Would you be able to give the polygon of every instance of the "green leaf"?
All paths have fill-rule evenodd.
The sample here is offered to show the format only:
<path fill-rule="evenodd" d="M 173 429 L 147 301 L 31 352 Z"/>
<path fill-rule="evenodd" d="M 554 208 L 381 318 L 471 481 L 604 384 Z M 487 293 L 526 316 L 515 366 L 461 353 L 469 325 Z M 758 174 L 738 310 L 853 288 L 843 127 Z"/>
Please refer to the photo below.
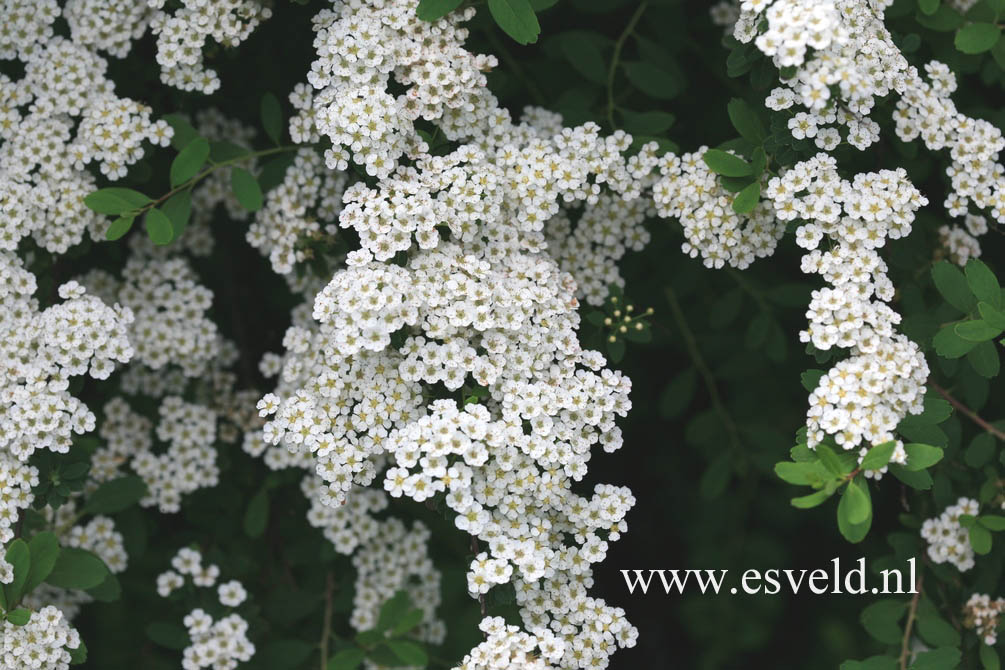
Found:
<path fill-rule="evenodd" d="M 376 628 L 377 631 L 385 631 L 395 626 L 412 608 L 411 602 L 407 592 L 403 590 L 399 590 L 390 598 L 384 602 L 379 613 Z"/>
<path fill-rule="evenodd" d="M 96 600 L 102 602 L 112 602 L 118 600 L 121 596 L 122 589 L 119 581 L 115 575 L 109 573 L 102 583 L 97 586 L 87 590 L 87 593 Z"/>
<path fill-rule="evenodd" d="M 875 639 L 886 644 L 899 644 L 902 637 L 902 632 L 898 622 L 903 615 L 907 606 L 907 602 L 891 599 L 883 599 L 869 605 L 861 612 L 860 621 L 867 632 Z"/>
<path fill-rule="evenodd" d="M 752 175 L 752 169 L 751 165 L 741 158 L 721 150 L 713 149 L 709 149 L 704 154 L 703 159 L 709 169 L 718 174 L 730 177 L 737 177 Z"/>
<path fill-rule="evenodd" d="M 528 0 L 488 0 L 489 11 L 497 25 L 513 39 L 518 43 L 524 45 L 536 42 L 540 32 L 540 26 L 533 8 Z"/>
<path fill-rule="evenodd" d="M 932 30 L 940 32 L 947 32 L 952 31 L 960 27 L 964 22 L 963 17 L 953 9 L 942 3 L 931 15 L 918 14 L 916 17 L 917 22 L 921 25 Z"/>
<path fill-rule="evenodd" d="M 421 623 L 424 615 L 423 611 L 417 608 L 413 608 L 406 613 L 391 629 L 392 635 L 399 636 L 411 630 Z"/>
<path fill-rule="evenodd" d="M 626 130 L 634 134 L 651 135 L 662 133 L 672 126 L 675 120 L 675 116 L 669 112 L 659 111 L 637 112 L 621 110 L 621 114 L 624 120 L 624 126 Z"/>
<path fill-rule="evenodd" d="M 807 509 L 815 507 L 823 503 L 833 495 L 833 491 L 828 491 L 824 489 L 811 494 L 791 499 L 790 502 L 793 506 L 802 509 Z"/>
<path fill-rule="evenodd" d="M 697 377 L 696 370 L 692 367 L 675 377 L 667 384 L 659 399 L 659 410 L 660 416 L 666 419 L 670 419 L 680 415 L 686 409 L 693 399 L 697 384 Z"/>
<path fill-rule="evenodd" d="M 900 667 L 897 659 L 887 656 L 873 656 L 861 661 L 856 661 L 852 660 L 842 663 L 839 670 L 896 670 Z"/>
<path fill-rule="evenodd" d="M 816 452 L 824 466 L 833 474 L 838 477 L 842 477 L 846 474 L 851 471 L 851 468 L 846 466 L 834 451 L 830 447 L 825 444 L 818 444 L 815 449 Z"/>
<path fill-rule="evenodd" d="M 171 145 L 177 150 L 181 150 L 198 137 L 198 133 L 188 120 L 178 113 L 165 115 L 163 118 L 174 130 L 174 134 L 171 139 Z"/>
<path fill-rule="evenodd" d="M 423 667 L 428 664 L 428 655 L 421 645 L 409 640 L 394 639 L 387 641 L 387 644 L 404 665 Z"/>
<path fill-rule="evenodd" d="M 860 477 L 856 477 L 855 479 L 849 482 L 841 499 L 839 510 L 843 507 L 847 520 L 850 525 L 858 525 L 865 521 L 871 513 L 871 505 L 870 498 L 865 489 L 865 485 L 861 483 Z"/>
<path fill-rule="evenodd" d="M 932 15 L 939 8 L 940 0 L 918 0 L 918 6 L 921 12 L 926 15 Z"/>
<path fill-rule="evenodd" d="M 748 214 L 755 208 L 759 201 L 761 192 L 761 186 L 759 182 L 755 181 L 741 190 L 734 198 L 732 203 L 732 207 L 735 212 L 739 214 Z"/>
<path fill-rule="evenodd" d="M 118 215 L 141 207 L 152 202 L 148 197 L 137 191 L 118 187 L 110 187 L 95 191 L 84 197 L 83 202 L 91 210 L 101 214 Z"/>
<path fill-rule="evenodd" d="M 963 339 L 957 334 L 953 324 L 948 324 L 940 329 L 933 339 L 933 345 L 937 354 L 945 358 L 952 359 L 960 358 L 972 350 L 978 343 Z"/>
<path fill-rule="evenodd" d="M 276 144 L 280 144 L 282 137 L 283 124 L 282 111 L 280 103 L 276 96 L 270 92 L 266 92 L 262 97 L 260 103 L 260 114 L 262 125 L 268 137 Z"/>
<path fill-rule="evenodd" d="M 977 520 L 981 525 L 990 530 L 996 532 L 1005 531 L 1005 516 L 988 514 L 980 516 Z"/>
<path fill-rule="evenodd" d="M 873 447 L 867 452 L 860 466 L 864 470 L 878 470 L 887 465 L 894 452 L 896 445 L 895 441 L 889 441 Z"/>
<path fill-rule="evenodd" d="M 20 626 L 27 624 L 31 616 L 31 611 L 25 608 L 18 608 L 7 613 L 6 620 L 15 625 Z"/>
<path fill-rule="evenodd" d="M 181 650 L 188 646 L 190 641 L 187 631 L 183 627 L 171 622 L 155 621 L 148 624 L 145 629 L 146 634 L 149 639 L 160 646 L 170 649 Z"/>
<path fill-rule="evenodd" d="M 954 647 L 961 643 L 961 637 L 958 631 L 947 621 L 940 616 L 937 610 L 930 600 L 924 598 L 920 601 L 917 613 L 918 634 L 932 648 L 949 646 Z"/>
<path fill-rule="evenodd" d="M 775 472 L 780 479 L 794 485 L 811 485 L 822 486 L 826 480 L 835 478 L 818 462 L 795 462 L 783 461 L 776 464 L 774 468 Z"/>
<path fill-rule="evenodd" d="M 984 555 L 990 552 L 992 544 L 992 537 L 989 531 L 981 525 L 973 525 L 968 530 L 970 542 L 975 554 Z"/>
<path fill-rule="evenodd" d="M 5 609 L 12 607 L 17 604 L 24 593 L 24 587 L 28 580 L 31 564 L 29 545 L 22 539 L 18 538 L 12 541 L 7 548 L 5 559 L 13 568 L 13 581 L 9 584 L 2 585 L 7 605 Z"/>
<path fill-rule="evenodd" d="M 180 151 L 173 161 L 170 168 L 170 182 L 172 187 L 176 187 L 194 177 L 209 157 L 210 153 L 210 146 L 206 138 L 197 137 Z"/>
<path fill-rule="evenodd" d="M 976 54 L 983 53 L 992 49 L 1001 37 L 1001 28 L 994 24 L 988 23 L 971 23 L 961 28 L 957 31 L 954 43 L 958 50 L 967 54 Z"/>
<path fill-rule="evenodd" d="M 938 447 L 930 445 L 917 443 L 909 443 L 904 446 L 908 459 L 904 468 L 911 471 L 918 471 L 923 470 L 941 461 L 944 453 L 942 449 Z"/>
<path fill-rule="evenodd" d="M 1000 658 L 996 650 L 982 642 L 979 649 L 979 658 L 984 670 L 1001 670 Z"/>
<path fill-rule="evenodd" d="M 243 168 L 233 167 L 231 174 L 231 185 L 235 196 L 241 205 L 246 209 L 250 211 L 256 211 L 262 208 L 263 202 L 263 196 L 262 191 L 255 177 L 249 172 Z"/>
<path fill-rule="evenodd" d="M 176 240 L 182 235 L 186 228 L 191 214 L 191 189 L 186 189 L 177 193 L 170 198 L 162 205 L 161 209 L 168 218 L 171 224 L 172 230 L 172 240 Z"/>
<path fill-rule="evenodd" d="M 910 667 L 910 670 L 952 670 L 957 667 L 961 660 L 962 655 L 959 649 L 947 647 L 919 653 Z"/>
<path fill-rule="evenodd" d="M 70 657 L 70 665 L 77 665 L 86 662 L 88 654 L 88 650 L 82 638 L 79 642 L 78 648 L 68 649 Z"/>
<path fill-rule="evenodd" d="M 79 548 L 69 547 L 63 547 L 51 572 L 45 580 L 49 584 L 63 588 L 84 590 L 98 586 L 103 582 L 109 573 L 107 566 L 100 558 L 91 552 Z"/>
<path fill-rule="evenodd" d="M 996 377 L 1000 370 L 1000 361 L 998 352 L 994 342 L 990 341 L 985 341 L 976 345 L 967 355 L 967 360 L 976 372 L 983 377 L 990 379 Z"/>
<path fill-rule="evenodd" d="M 947 302 L 963 313 L 969 313 L 976 305 L 976 300 L 969 287 L 967 280 L 962 272 L 955 266 L 944 260 L 935 264 L 931 271 L 933 279 L 937 288 Z"/>
<path fill-rule="evenodd" d="M 128 216 L 121 216 L 113 221 L 110 225 L 105 234 L 106 239 L 110 241 L 114 241 L 119 239 L 125 235 L 131 228 L 136 216 Z"/>
<path fill-rule="evenodd" d="M 766 136 L 766 131 L 755 109 L 743 99 L 733 97 L 727 106 L 728 114 L 733 126 L 742 137 L 755 144 L 761 144 Z"/>
<path fill-rule="evenodd" d="M 978 302 L 978 310 L 983 320 L 995 327 L 1005 330 L 1005 312 L 986 302 Z"/>
<path fill-rule="evenodd" d="M 899 480 L 905 484 L 917 490 L 928 490 L 932 488 L 933 484 L 933 480 L 926 470 L 912 471 L 898 465 L 890 465 L 890 472 Z"/>
<path fill-rule="evenodd" d="M 995 440 L 991 434 L 985 432 L 976 436 L 971 442 L 964 453 L 964 461 L 969 467 L 976 468 L 980 468 L 989 463 L 995 454 Z"/>
<path fill-rule="evenodd" d="M 580 30 L 563 33 L 557 36 L 562 54 L 574 69 L 585 78 L 596 84 L 605 84 L 607 75 L 606 65 L 592 33 Z M 658 130 L 652 132 L 662 132 Z"/>
<path fill-rule="evenodd" d="M 355 670 L 363 661 L 365 657 L 365 653 L 362 649 L 356 648 L 348 648 L 338 652 L 329 659 L 326 668 L 329 670 Z"/>
<path fill-rule="evenodd" d="M 173 229 L 169 218 L 161 210 L 155 209 L 149 209 L 145 217 L 145 226 L 150 240 L 156 245 L 165 245 L 170 243 L 173 238 Z"/>
<path fill-rule="evenodd" d="M 420 0 L 416 13 L 419 19 L 432 22 L 444 16 L 458 7 L 462 4 L 463 0 Z"/>
<path fill-rule="evenodd" d="M 97 514 L 113 514 L 122 510 L 137 502 L 147 494 L 147 487 L 144 481 L 138 476 L 125 476 L 108 481 L 102 484 L 91 494 L 83 508 L 84 513 Z"/>
<path fill-rule="evenodd" d="M 997 328 L 983 320 L 969 320 L 957 324 L 955 327 L 955 333 L 963 339 L 974 342 L 981 342 L 995 338 L 1002 332 L 1002 328 Z"/>
<path fill-rule="evenodd" d="M 1000 285 L 994 274 L 987 265 L 978 259 L 970 259 L 965 268 L 965 274 L 969 288 L 978 301 L 985 302 L 1000 310 L 1002 306 L 1002 294 Z"/>
<path fill-rule="evenodd" d="M 43 531 L 32 537 L 28 544 L 30 556 L 30 568 L 28 576 L 23 588 L 25 593 L 29 593 L 46 579 L 52 571 L 60 553 L 59 543 L 54 533 L 47 531 Z"/>
<path fill-rule="evenodd" d="M 661 100 L 668 100 L 677 96 L 684 89 L 684 82 L 678 74 L 667 70 L 647 61 L 635 61 L 622 63 L 627 78 L 639 90 L 654 98 Z"/>
<path fill-rule="evenodd" d="M 243 525 L 245 533 L 250 537 L 255 538 L 259 537 L 263 534 L 267 524 L 269 509 L 269 499 L 267 490 L 263 487 L 250 500 L 244 516 Z"/>
<path fill-rule="evenodd" d="M 811 392 L 815 390 L 819 384 L 820 380 L 825 374 L 824 370 L 811 369 L 804 372 L 800 375 L 800 380 L 803 387 L 806 391 Z"/>

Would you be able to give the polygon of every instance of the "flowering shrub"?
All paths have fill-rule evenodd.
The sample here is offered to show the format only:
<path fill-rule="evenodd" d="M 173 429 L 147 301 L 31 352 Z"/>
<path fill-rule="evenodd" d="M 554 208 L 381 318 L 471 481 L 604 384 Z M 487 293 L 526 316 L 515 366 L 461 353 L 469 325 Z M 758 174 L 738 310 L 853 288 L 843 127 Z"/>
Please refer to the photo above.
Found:
<path fill-rule="evenodd" d="M 762 654 L 781 667 L 862 669 L 997 668 L 1005 521 L 1005 424 L 999 376 L 1005 296 L 997 278 L 1005 213 L 1004 114 L 986 104 L 1005 87 L 1005 5 L 999 0 L 726 0 L 712 7 L 667 0 L 149 0 L 0 0 L 0 555 L 1 668 L 324 668 L 590 669 L 626 667 L 729 667 Z M 787 618 L 774 599 L 682 598 L 672 620 L 616 590 L 617 572 L 662 548 L 711 568 L 820 558 L 798 538 L 809 529 L 832 555 L 859 543 L 880 569 L 916 564 L 909 592 Z M 794 622 L 806 633 L 783 649 L 776 634 Z M 673 654 L 652 642 L 680 623 Z"/>

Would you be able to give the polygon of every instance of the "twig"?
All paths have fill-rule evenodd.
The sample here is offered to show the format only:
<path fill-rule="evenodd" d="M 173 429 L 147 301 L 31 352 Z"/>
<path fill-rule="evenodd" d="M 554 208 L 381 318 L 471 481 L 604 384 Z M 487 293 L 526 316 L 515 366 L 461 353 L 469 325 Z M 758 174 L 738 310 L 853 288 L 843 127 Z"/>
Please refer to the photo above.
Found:
<path fill-rule="evenodd" d="M 982 418 L 974 411 L 950 394 L 949 391 L 942 387 L 938 384 L 930 381 L 929 384 L 955 408 L 964 414 L 980 427 L 1001 441 L 1005 442 L 1005 432 L 997 428 Z"/>
<path fill-rule="evenodd" d="M 900 666 L 901 670 L 907 670 L 910 656 L 909 649 L 909 643 L 922 588 L 923 577 L 919 575 L 916 582 L 913 596 L 909 607 L 908 616 L 901 645 L 900 662 Z"/>
<path fill-rule="evenodd" d="M 323 618 L 323 628 L 320 641 L 320 666 L 321 670 L 326 670 L 329 656 L 329 641 L 331 624 L 333 612 L 333 601 L 334 581 L 332 573 L 329 571 L 326 577 L 325 598 L 325 606 Z"/>
<path fill-rule="evenodd" d="M 614 107 L 615 109 L 613 89 L 617 68 L 620 62 L 621 52 L 625 42 L 640 20 L 648 5 L 648 0 L 644 0 L 638 7 L 630 19 L 624 30 L 618 38 L 615 44 L 611 63 L 608 71 L 607 84 L 607 118 L 612 130 L 617 128 L 614 119 Z"/>
<path fill-rule="evenodd" d="M 665 292 L 675 321 L 683 337 L 687 349 L 695 367 L 701 375 L 709 395 L 713 408 L 719 416 L 729 436 L 732 447 L 737 448 L 741 445 L 736 427 L 721 399 L 713 376 L 701 355 L 692 332 L 689 327 L 672 288 L 668 286 Z"/>

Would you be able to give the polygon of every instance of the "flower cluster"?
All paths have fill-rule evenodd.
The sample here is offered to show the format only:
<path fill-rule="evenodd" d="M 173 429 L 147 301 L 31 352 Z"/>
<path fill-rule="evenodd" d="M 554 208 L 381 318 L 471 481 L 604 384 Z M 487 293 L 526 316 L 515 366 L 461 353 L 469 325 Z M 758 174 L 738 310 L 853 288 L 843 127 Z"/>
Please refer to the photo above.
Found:
<path fill-rule="evenodd" d="M 71 627 L 61 611 L 53 606 L 45 606 L 31 614 L 29 621 L 21 627 L 6 620 L 2 622 L 2 633 L 0 633 L 0 670 L 22 670 L 29 667 L 38 670 L 69 670 L 71 658 L 70 650 L 78 649 L 81 643 L 77 630 Z"/>
<path fill-rule="evenodd" d="M 977 238 L 988 231 L 986 217 L 967 213 L 964 219 L 965 228 L 955 224 L 941 226 L 938 231 L 942 248 L 950 260 L 960 266 L 965 266 L 970 258 L 979 258 L 981 254 L 980 242 Z"/>
<path fill-rule="evenodd" d="M 681 250 L 693 258 L 701 256 L 706 267 L 719 268 L 727 265 L 741 269 L 748 267 L 756 258 L 771 256 L 785 231 L 784 220 L 776 217 L 769 200 L 761 200 L 749 214 L 739 214 L 732 209 L 733 194 L 725 190 L 702 158 L 709 147 L 700 147 L 696 152 L 686 153 L 679 157 L 669 153 L 658 162 L 662 178 L 652 186 L 652 194 L 659 216 L 679 218 L 686 238 Z"/>
<path fill-rule="evenodd" d="M 946 508 L 939 517 L 925 520 L 921 529 L 921 535 L 929 544 L 927 552 L 933 562 L 940 564 L 948 561 L 954 565 L 962 572 L 974 567 L 975 562 L 973 549 L 970 543 L 968 530 L 960 525 L 959 518 L 963 514 L 976 515 L 980 507 L 976 500 L 960 497 L 956 504 Z"/>
<path fill-rule="evenodd" d="M 988 646 L 994 646 L 997 641 L 997 632 L 1001 615 L 1005 610 L 1005 598 L 998 598 L 993 600 L 986 594 L 974 593 L 965 604 L 963 609 L 964 625 L 968 628 L 973 628 L 980 639 Z"/>
<path fill-rule="evenodd" d="M 255 647 L 247 637 L 248 622 L 237 613 L 232 613 L 216 620 L 202 608 L 196 608 L 184 617 L 183 621 L 191 642 L 183 651 L 182 670 L 197 670 L 201 668 L 212 668 L 216 670 L 232 670 L 241 662 L 250 660 L 255 652 Z M 159 596 L 166 597 L 185 584 L 186 578 L 190 578 L 195 587 L 210 588 L 214 586 L 220 573 L 219 567 L 215 565 L 203 565 L 203 556 L 198 550 L 183 547 L 171 561 L 173 570 L 168 570 L 157 577 L 157 589 Z M 242 584 L 235 580 L 218 585 L 217 592 L 218 600 L 223 607 L 230 608 L 239 607 L 246 599 L 247 593 Z"/>
<path fill-rule="evenodd" d="M 812 448 L 830 434 L 845 450 L 862 447 L 863 455 L 869 446 L 893 440 L 895 428 L 906 415 L 921 413 L 929 368 L 918 346 L 893 330 L 901 317 L 885 303 L 893 298 L 894 288 L 886 273 L 887 267 L 877 250 L 888 240 L 908 235 L 916 210 L 928 202 L 909 182 L 903 169 L 856 175 L 850 182 L 839 176 L 834 158 L 821 153 L 770 180 L 764 194 L 771 199 L 777 217 L 783 221 L 798 219 L 807 221 L 797 229 L 796 242 L 808 251 L 802 260 L 803 272 L 819 274 L 830 286 L 813 292 L 807 315 L 809 326 L 799 337 L 820 351 L 838 347 L 849 349 L 851 354 L 824 375 L 811 395 L 807 417 L 808 443 Z M 897 448 L 896 463 L 907 458 L 902 448 Z M 818 248 L 825 237 L 831 242 L 825 251 Z"/>
<path fill-rule="evenodd" d="M 221 86 L 217 72 L 205 66 L 203 48 L 209 38 L 222 45 L 232 47 L 244 41 L 262 20 L 270 18 L 271 10 L 252 0 L 182 0 L 181 7 L 171 14 L 164 10 L 165 0 L 146 0 L 146 4 L 154 11 L 150 19 L 150 31 L 157 36 L 157 62 L 161 68 L 161 82 L 185 91 L 197 91 L 207 94 L 214 92 Z"/>
<path fill-rule="evenodd" d="M 517 626 L 507 625 L 502 617 L 486 617 L 479 624 L 479 628 L 486 637 L 485 641 L 476 646 L 462 661 L 455 670 L 549 670 L 565 655 L 565 646 L 561 639 L 545 628 L 537 634 L 529 634 L 521 631 Z"/>

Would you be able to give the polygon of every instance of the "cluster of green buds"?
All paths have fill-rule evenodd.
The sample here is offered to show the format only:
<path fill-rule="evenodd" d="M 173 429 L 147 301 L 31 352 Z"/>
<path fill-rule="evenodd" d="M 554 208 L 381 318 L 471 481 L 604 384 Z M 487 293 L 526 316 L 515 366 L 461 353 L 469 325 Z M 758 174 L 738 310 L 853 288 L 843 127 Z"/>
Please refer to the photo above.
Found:
<path fill-rule="evenodd" d="M 587 321 L 600 329 L 608 356 L 612 362 L 617 363 L 623 358 L 627 340 L 635 342 L 648 342 L 653 338 L 649 320 L 654 313 L 652 306 L 640 312 L 633 304 L 627 302 L 619 287 L 612 285 L 609 289 L 609 296 L 600 309 L 592 311 L 586 314 Z"/>

